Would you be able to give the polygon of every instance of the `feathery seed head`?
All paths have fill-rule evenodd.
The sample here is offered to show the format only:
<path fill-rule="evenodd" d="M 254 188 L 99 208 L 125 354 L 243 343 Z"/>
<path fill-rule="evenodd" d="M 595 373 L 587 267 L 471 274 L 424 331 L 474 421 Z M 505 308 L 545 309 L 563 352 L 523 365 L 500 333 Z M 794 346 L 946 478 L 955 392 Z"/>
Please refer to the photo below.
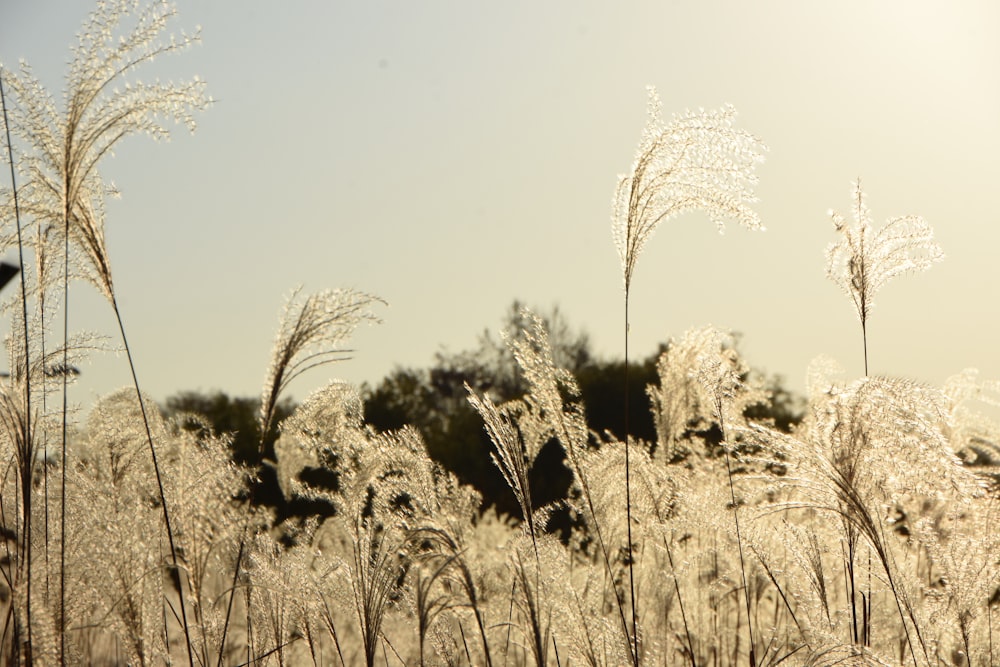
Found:
<path fill-rule="evenodd" d="M 859 179 L 852 183 L 853 224 L 848 224 L 839 213 L 831 212 L 830 216 L 835 229 L 843 238 L 827 247 L 827 276 L 845 292 L 853 303 L 859 319 L 864 327 L 872 308 L 874 295 L 888 281 L 902 273 L 923 271 L 944 258 L 943 252 L 933 236 L 933 231 L 923 218 L 914 215 L 890 218 L 880 230 L 873 232 L 871 213 L 867 205 L 865 196 Z"/>
<path fill-rule="evenodd" d="M 271 426 L 275 407 L 281 394 L 296 377 L 310 369 L 346 358 L 347 351 L 340 347 L 362 322 L 375 323 L 379 321 L 370 308 L 378 303 L 386 303 L 377 297 L 351 289 L 326 290 L 299 300 L 300 287 L 293 290 L 286 302 L 273 349 L 267 377 L 262 391 L 259 421 L 262 434 L 266 434 Z"/>
<path fill-rule="evenodd" d="M 109 300 L 113 300 L 113 285 L 104 237 L 104 198 L 108 195 L 98 170 L 102 158 L 113 153 L 119 141 L 129 135 L 144 134 L 158 140 L 169 139 L 171 122 L 195 130 L 194 113 L 208 107 L 204 83 L 197 79 L 178 83 L 147 83 L 131 78 L 137 70 L 160 55 L 185 49 L 196 41 L 198 36 L 161 37 L 176 12 L 172 5 L 159 0 L 140 10 L 137 1 L 100 2 L 84 25 L 73 48 L 61 108 L 24 62 L 17 73 L 4 75 L 15 103 L 11 115 L 11 129 L 26 145 L 19 164 L 26 176 L 23 188 L 24 211 L 34 222 L 68 227 L 77 255 L 71 259 L 84 267 L 82 272 Z"/>
<path fill-rule="evenodd" d="M 660 115 L 660 101 L 654 87 L 649 86 L 648 119 L 630 172 L 619 177 L 613 201 L 612 232 L 622 265 L 625 289 L 628 293 L 637 257 L 659 223 L 688 211 L 703 210 L 722 232 L 728 219 L 752 229 L 762 229 L 758 215 L 748 206 L 756 200 L 753 189 L 758 179 L 753 170 L 763 157 L 766 146 L 753 135 L 733 127 L 736 110 L 728 105 L 713 111 L 686 112 L 673 118 L 669 125 L 664 125 Z"/>

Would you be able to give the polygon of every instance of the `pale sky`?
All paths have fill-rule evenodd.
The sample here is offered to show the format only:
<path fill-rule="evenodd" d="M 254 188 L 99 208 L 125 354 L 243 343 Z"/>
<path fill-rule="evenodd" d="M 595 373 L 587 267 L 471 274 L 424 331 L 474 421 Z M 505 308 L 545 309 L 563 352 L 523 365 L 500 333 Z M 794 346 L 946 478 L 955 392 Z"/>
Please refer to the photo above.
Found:
<path fill-rule="evenodd" d="M 823 352 L 843 363 L 851 377 L 863 374 L 860 326 L 846 296 L 824 276 L 824 250 L 836 238 L 826 211 L 850 212 L 851 180 L 861 176 L 877 228 L 889 217 L 919 213 L 933 228 L 947 258 L 924 274 L 902 276 L 879 292 L 869 324 L 870 370 L 937 384 L 968 366 L 999 379 L 1000 214 L 995 203 L 1000 171 L 1000 3 L 915 0 L 628 2 L 454 2 L 179 0 L 174 32 L 202 27 L 202 44 L 161 61 L 143 78 L 204 79 L 215 100 L 192 137 L 180 128 L 169 145 L 129 137 L 102 171 L 123 193 L 107 211 L 107 241 L 121 307 L 143 387 L 157 399 L 188 389 L 256 396 L 264 377 L 280 309 L 290 288 L 356 287 L 386 299 L 382 324 L 357 333 L 354 360 L 314 372 L 291 387 L 298 400 L 333 377 L 375 383 L 396 365 L 427 366 L 437 350 L 466 350 L 484 328 L 496 328 L 513 298 L 543 307 L 558 303 L 572 324 L 588 331 L 599 355 L 622 355 L 622 272 L 611 234 L 611 201 L 618 175 L 629 169 L 646 117 L 646 84 L 658 87 L 665 114 L 732 103 L 739 112 L 737 124 L 760 137 L 771 149 L 759 171 L 758 210 L 767 232 L 750 232 L 732 225 L 721 238 L 704 215 L 689 215 L 661 225 L 640 259 L 633 281 L 630 348 L 635 358 L 650 354 L 658 342 L 705 324 L 740 331 L 747 361 L 802 389 L 808 361 Z M 43 81 L 59 92 L 71 43 L 92 4 L 78 0 L 0 0 L 0 60 L 8 67 L 25 58 Z M 124 357 L 93 356 L 71 398 L 80 403 L 130 382 Z M 71 295 L 71 328 L 115 332 L 112 310 L 88 287 L 79 285 Z"/>

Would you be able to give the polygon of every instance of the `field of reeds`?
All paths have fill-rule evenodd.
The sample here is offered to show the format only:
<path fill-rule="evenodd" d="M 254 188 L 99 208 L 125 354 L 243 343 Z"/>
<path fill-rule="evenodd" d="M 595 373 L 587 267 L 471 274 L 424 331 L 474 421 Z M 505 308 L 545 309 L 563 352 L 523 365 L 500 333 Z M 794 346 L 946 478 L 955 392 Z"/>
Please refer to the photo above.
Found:
<path fill-rule="evenodd" d="M 151 60 L 187 47 L 195 37 L 163 37 L 174 11 L 167 4 L 101 3 L 81 30 L 60 103 L 24 67 L 0 70 L 4 164 L 11 168 L 0 199 L 4 249 L 18 249 L 18 274 L 7 291 L 9 377 L 0 381 L 0 665 L 591 665 L 920 665 L 992 665 L 1000 662 L 993 626 L 1000 595 L 997 465 L 1000 460 L 1000 385 L 968 369 L 938 388 L 899 378 L 868 376 L 867 328 L 878 289 L 901 274 L 926 270 L 944 257 L 929 225 L 916 215 L 874 221 L 859 181 L 833 214 L 826 269 L 856 314 L 866 376 L 850 379 L 829 359 L 811 364 L 805 418 L 790 430 L 746 417 L 773 398 L 739 354 L 729 333 L 704 326 L 671 341 L 657 362 L 658 382 L 647 387 L 657 434 L 654 442 L 590 431 L 576 378 L 556 364 L 544 320 L 525 310 L 522 329 L 506 340 L 529 390 L 511 402 L 469 388 L 468 397 L 493 443 L 493 461 L 514 493 L 523 521 L 485 511 L 479 494 L 430 459 L 417 428 L 378 432 L 366 424 L 358 389 L 335 381 L 311 395 L 279 424 L 277 408 L 291 381 L 337 360 L 356 327 L 376 320 L 380 298 L 351 289 L 290 293 L 260 397 L 259 434 L 279 430 L 273 465 L 285 495 L 322 499 L 335 508 L 334 517 L 276 529 L 273 516 L 254 501 L 257 471 L 234 464 L 229 439 L 196 413 L 166 417 L 143 392 L 118 305 L 104 234 L 105 199 L 114 194 L 100 177 L 100 161 L 130 135 L 167 136 L 175 123 L 194 128 L 194 115 L 210 103 L 204 83 L 142 84 L 129 78 Z M 653 90 L 633 165 L 615 187 L 611 226 L 623 277 L 622 345 L 627 365 L 629 320 L 631 282 L 642 250 L 660 224 L 694 210 L 718 223 L 758 229 L 754 190 L 765 144 L 737 124 L 733 108 L 685 113 L 664 120 Z M 92 351 L 121 346 L 130 365 L 134 386 L 99 399 L 80 419 L 67 400 L 77 362 Z M 72 333 L 72 293 L 83 281 L 104 295 L 120 329 L 119 342 Z M 561 449 L 573 483 L 566 498 L 545 505 L 532 499 L 534 461 L 553 442 Z M 311 485 L 302 471 L 321 468 L 336 476 L 336 491 Z M 568 531 L 550 530 L 556 512 L 570 516 Z"/>

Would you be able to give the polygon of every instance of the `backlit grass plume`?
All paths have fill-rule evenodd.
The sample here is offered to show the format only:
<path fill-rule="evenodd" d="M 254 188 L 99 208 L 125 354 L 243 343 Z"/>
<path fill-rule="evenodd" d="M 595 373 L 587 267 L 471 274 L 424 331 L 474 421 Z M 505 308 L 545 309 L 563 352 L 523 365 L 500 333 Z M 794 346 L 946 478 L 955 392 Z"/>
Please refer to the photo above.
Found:
<path fill-rule="evenodd" d="M 102 203 L 109 190 L 97 170 L 103 157 L 112 154 L 118 142 L 129 135 L 146 134 L 159 141 L 170 138 L 170 121 L 195 130 L 194 114 L 211 103 L 199 78 L 180 83 L 143 82 L 130 77 L 157 57 L 185 49 L 198 40 L 197 35 L 161 36 L 176 12 L 168 2 L 155 2 L 141 9 L 134 0 L 100 2 L 82 28 L 69 65 L 61 109 L 25 63 L 8 81 L 16 103 L 12 121 L 13 129 L 29 148 L 22 157 L 26 176 L 26 209 L 36 223 L 47 222 L 69 227 L 71 241 L 82 252 L 92 281 L 111 301 L 114 293 L 104 240 Z"/>
<path fill-rule="evenodd" d="M 622 264 L 625 291 L 629 291 L 636 262 L 645 244 L 660 223 L 690 211 L 701 210 L 723 231 L 726 220 L 738 222 L 750 229 L 763 229 L 758 215 L 749 205 L 757 200 L 752 190 L 758 181 L 753 169 L 763 160 L 764 144 L 752 134 L 732 126 L 737 111 L 729 105 L 713 111 L 684 112 L 665 125 L 660 116 L 660 100 L 654 88 L 649 86 L 648 119 L 631 170 L 619 177 L 614 199 L 612 231 Z"/>
<path fill-rule="evenodd" d="M 922 217 L 913 215 L 890 218 L 878 232 L 872 231 L 872 220 L 859 179 L 852 184 L 852 208 L 853 224 L 848 224 L 839 213 L 831 211 L 830 215 L 835 228 L 842 236 L 841 240 L 830 245 L 827 250 L 827 276 L 845 292 L 853 303 L 862 327 L 864 347 L 865 375 L 868 373 L 867 337 L 867 323 L 876 292 L 890 280 L 903 273 L 923 271 L 944 258 L 943 251 L 933 237 L 933 231 Z"/>
<path fill-rule="evenodd" d="M 262 391 L 259 418 L 260 433 L 262 441 L 272 426 L 275 408 L 281 394 L 296 377 L 310 369 L 345 358 L 347 351 L 340 347 L 361 323 L 379 321 L 371 310 L 372 305 L 386 303 L 377 297 L 351 289 L 326 290 L 299 300 L 300 289 L 296 288 L 288 298 L 272 351 L 271 361 Z"/>
<path fill-rule="evenodd" d="M 370 309 L 375 303 L 385 303 L 377 297 L 351 289 L 329 289 L 299 300 L 300 288 L 295 288 L 287 299 L 280 322 L 262 392 L 258 418 L 259 437 L 258 454 L 263 455 L 265 441 L 274 424 L 276 409 L 282 393 L 295 378 L 312 368 L 344 359 L 347 351 L 340 346 L 362 322 L 378 322 L 377 318 Z M 248 514 L 240 537 L 226 617 L 223 627 L 220 646 L 224 648 L 230 625 L 237 580 L 244 557 L 250 523 Z M 223 654 L 220 649 L 218 664 L 222 664 Z M 251 505 L 256 487 L 251 490 Z M 312 407 L 313 403 L 307 400 L 306 405 Z"/>
<path fill-rule="evenodd" d="M 8 81 L 16 103 L 10 124 L 24 145 L 20 166 L 26 175 L 24 211 L 36 225 L 50 224 L 62 230 L 64 246 L 64 292 L 68 292 L 71 247 L 83 272 L 108 299 L 115 311 L 147 430 L 147 438 L 160 490 L 160 498 L 174 566 L 179 565 L 157 457 L 112 281 L 110 264 L 104 240 L 104 199 L 113 189 L 106 186 L 97 167 L 124 137 L 145 133 L 156 139 L 169 138 L 168 121 L 194 128 L 193 113 L 208 106 L 203 83 L 196 78 L 186 83 L 145 83 L 132 78 L 136 70 L 162 55 L 183 49 L 197 40 L 197 36 L 161 36 L 176 12 L 170 4 L 156 1 L 141 9 L 135 0 L 117 0 L 99 3 L 81 30 L 71 56 L 61 109 L 25 63 Z M 68 330 L 69 299 L 64 296 L 64 337 Z M 187 637 L 188 630 L 182 596 L 180 607 Z M 63 461 L 65 457 L 66 427 L 63 431 Z M 60 627 L 64 630 L 65 614 L 60 614 Z M 59 652 L 65 658 L 64 638 Z"/>
<path fill-rule="evenodd" d="M 628 528 L 630 591 L 633 604 L 633 663 L 639 664 L 639 652 L 634 605 L 635 598 L 632 562 L 630 469 L 628 432 L 628 343 L 630 287 L 637 259 L 646 243 L 660 223 L 688 211 L 702 210 L 723 231 L 726 220 L 733 220 L 751 229 L 762 229 L 758 215 L 749 205 L 757 200 L 752 190 L 757 181 L 754 169 L 763 159 L 764 144 L 753 135 L 732 125 L 737 112 L 730 105 L 711 111 L 686 112 L 665 125 L 660 116 L 660 100 L 654 88 L 649 86 L 648 119 L 631 170 L 619 177 L 613 203 L 612 232 L 622 265 L 625 296 L 625 359 L 626 497 Z"/>

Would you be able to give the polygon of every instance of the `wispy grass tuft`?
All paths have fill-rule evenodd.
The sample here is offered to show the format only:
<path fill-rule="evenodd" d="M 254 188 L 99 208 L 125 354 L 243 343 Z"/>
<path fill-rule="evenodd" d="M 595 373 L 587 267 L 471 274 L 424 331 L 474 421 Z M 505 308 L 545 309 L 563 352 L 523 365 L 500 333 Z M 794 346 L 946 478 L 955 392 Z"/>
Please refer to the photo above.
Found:
<path fill-rule="evenodd" d="M 839 213 L 831 211 L 830 216 L 836 231 L 842 234 L 842 239 L 827 248 L 827 276 L 840 287 L 851 300 L 862 327 L 864 349 L 865 375 L 868 373 L 867 324 L 877 291 L 893 278 L 903 273 L 923 271 L 944 258 L 943 252 L 933 237 L 933 231 L 922 217 L 913 215 L 890 218 L 879 231 L 873 232 L 871 214 L 859 179 L 852 184 L 852 210 L 853 224 L 848 224 Z"/>

